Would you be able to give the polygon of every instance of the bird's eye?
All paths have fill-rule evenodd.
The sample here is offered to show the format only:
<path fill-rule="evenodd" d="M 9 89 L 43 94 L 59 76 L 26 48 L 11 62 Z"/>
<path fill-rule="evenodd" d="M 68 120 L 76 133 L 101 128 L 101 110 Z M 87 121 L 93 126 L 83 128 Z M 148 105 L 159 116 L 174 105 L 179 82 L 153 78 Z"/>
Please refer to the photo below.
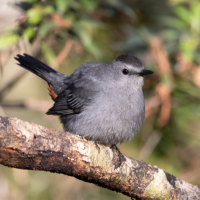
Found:
<path fill-rule="evenodd" d="M 122 73 L 125 75 L 129 74 L 129 70 L 125 68 L 125 69 L 122 70 Z"/>

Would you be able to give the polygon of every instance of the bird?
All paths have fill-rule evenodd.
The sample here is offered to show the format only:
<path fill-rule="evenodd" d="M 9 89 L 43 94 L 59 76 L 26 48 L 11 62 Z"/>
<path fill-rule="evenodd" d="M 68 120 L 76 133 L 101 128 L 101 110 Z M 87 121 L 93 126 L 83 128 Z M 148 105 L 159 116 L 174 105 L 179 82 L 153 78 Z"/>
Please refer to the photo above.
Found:
<path fill-rule="evenodd" d="M 49 94 L 54 102 L 53 107 L 48 110 L 46 114 L 59 116 L 61 122 L 65 131 L 66 131 L 92 141 L 96 144 L 101 144 L 107 146 L 115 146 L 132 139 L 140 129 L 143 123 L 145 115 L 145 103 L 142 89 L 144 82 L 144 76 L 154 73 L 153 71 L 145 69 L 139 58 L 129 54 L 122 54 L 115 58 L 111 63 L 89 62 L 84 63 L 77 67 L 71 75 L 67 76 L 56 71 L 37 59 L 25 53 L 22 56 L 18 54 L 15 58 L 18 62 L 17 64 L 21 67 L 29 71 L 38 76 L 47 82 L 49 87 Z"/>

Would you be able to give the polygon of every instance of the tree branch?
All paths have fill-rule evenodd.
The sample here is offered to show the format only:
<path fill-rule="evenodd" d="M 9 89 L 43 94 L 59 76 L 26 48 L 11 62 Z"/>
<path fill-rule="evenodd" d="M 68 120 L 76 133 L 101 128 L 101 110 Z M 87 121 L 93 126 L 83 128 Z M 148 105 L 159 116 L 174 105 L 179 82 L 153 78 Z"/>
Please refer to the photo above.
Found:
<path fill-rule="evenodd" d="M 99 185 L 108 189 L 119 192 L 138 200 L 156 199 L 177 200 L 184 200 L 182 199 L 195 200 L 200 199 L 200 189 L 196 186 L 192 185 L 173 176 L 154 166 L 147 164 L 142 161 L 138 161 L 125 156 L 125 161 L 120 166 L 119 153 L 113 150 L 100 144 L 98 149 L 94 143 L 94 142 L 86 140 L 73 134 L 50 129 L 14 118 L 0 117 L 0 164 L 11 167 L 23 169 L 47 171 L 57 173 L 61 173 L 66 175 L 73 176 L 81 180 Z"/>

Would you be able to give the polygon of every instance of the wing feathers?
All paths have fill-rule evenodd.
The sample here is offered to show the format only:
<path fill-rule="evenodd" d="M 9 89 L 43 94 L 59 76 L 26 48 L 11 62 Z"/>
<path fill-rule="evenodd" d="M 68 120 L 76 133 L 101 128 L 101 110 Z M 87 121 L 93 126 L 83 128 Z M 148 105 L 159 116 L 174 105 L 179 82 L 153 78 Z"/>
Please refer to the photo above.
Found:
<path fill-rule="evenodd" d="M 83 105 L 84 100 L 76 97 L 72 97 L 74 96 L 70 94 L 71 95 L 64 94 L 66 95 L 57 96 L 59 97 L 55 99 L 55 103 L 54 106 L 50 109 L 49 110 L 46 114 L 51 115 L 63 115 L 76 114 L 80 113 L 81 109 L 81 108 Z"/>

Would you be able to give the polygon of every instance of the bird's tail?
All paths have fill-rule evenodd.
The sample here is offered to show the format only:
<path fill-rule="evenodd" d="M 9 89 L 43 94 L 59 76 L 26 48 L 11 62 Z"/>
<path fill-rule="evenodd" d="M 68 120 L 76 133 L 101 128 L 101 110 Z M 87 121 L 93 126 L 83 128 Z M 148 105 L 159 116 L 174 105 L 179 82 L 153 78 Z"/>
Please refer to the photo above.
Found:
<path fill-rule="evenodd" d="M 31 56 L 26 54 L 24 54 L 24 56 L 18 54 L 15 58 L 19 63 L 17 64 L 20 66 L 40 77 L 44 80 L 49 84 L 53 86 L 55 92 L 58 94 L 60 93 L 60 89 L 63 84 L 63 82 L 66 77 L 66 76 L 60 73 L 59 73 L 53 69 L 42 62 Z"/>
<path fill-rule="evenodd" d="M 15 58 L 19 63 L 18 65 L 28 70 L 48 82 L 49 80 L 48 73 L 57 73 L 56 71 L 45 64 L 29 55 L 25 54 L 24 55 L 24 56 L 18 54 Z"/>

